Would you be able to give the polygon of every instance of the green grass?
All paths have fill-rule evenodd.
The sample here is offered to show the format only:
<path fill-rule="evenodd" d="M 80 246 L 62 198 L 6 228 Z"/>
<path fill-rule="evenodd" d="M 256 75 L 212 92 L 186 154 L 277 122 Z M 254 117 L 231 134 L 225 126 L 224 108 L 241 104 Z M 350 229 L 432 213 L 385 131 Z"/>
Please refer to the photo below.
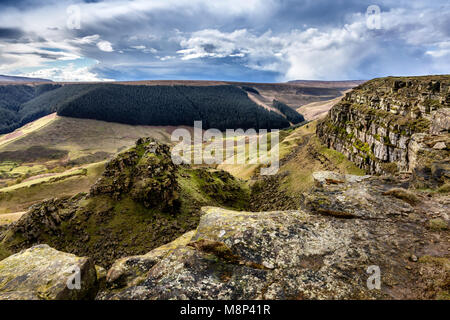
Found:
<path fill-rule="evenodd" d="M 29 187 L 45 183 L 50 183 L 55 181 L 59 181 L 64 179 L 76 176 L 87 175 L 87 169 L 83 168 L 78 169 L 74 170 L 69 170 L 60 174 L 53 175 L 27 181 L 4 188 L 0 188 L 0 193 L 5 192 L 9 192 L 15 190 Z"/>
<path fill-rule="evenodd" d="M 46 117 L 38 120 L 19 129 L 20 134 L 15 134 L 14 138 L 7 140 L 7 135 L 0 140 L 0 159 L 6 157 L 11 159 L 0 160 L 0 188 L 20 183 L 24 180 L 39 174 L 58 173 L 85 164 L 100 162 L 132 146 L 138 138 L 149 136 L 165 143 L 170 143 L 170 127 L 136 126 L 92 120 L 60 117 L 54 116 Z"/>
<path fill-rule="evenodd" d="M 50 177 L 29 181 L 19 185 L 15 185 L 7 188 L 0 189 L 0 214 L 5 213 L 10 213 L 24 211 L 33 204 L 50 198 L 74 195 L 80 192 L 88 192 L 91 186 L 100 176 L 104 168 L 104 162 L 92 164 L 83 169 L 79 169 L 74 171 Z"/>
<path fill-rule="evenodd" d="M 10 251 L 3 247 L 1 243 L 0 244 L 0 260 L 2 260 L 6 258 L 12 254 Z"/>
<path fill-rule="evenodd" d="M 245 182 L 237 179 L 233 179 L 231 175 L 211 169 L 180 169 L 178 176 L 178 183 L 180 184 L 181 194 L 185 204 L 192 200 L 202 205 L 224 206 L 238 210 L 246 209 L 248 202 L 250 191 Z"/>
<path fill-rule="evenodd" d="M 314 134 L 316 122 L 309 123 L 310 128 L 306 128 L 306 126 L 297 132 L 296 143 L 294 146 L 300 146 L 293 158 L 280 168 L 280 172 L 287 172 L 288 174 L 282 181 L 281 188 L 285 190 L 288 194 L 297 195 L 310 189 L 314 184 L 312 173 L 316 171 L 329 170 L 347 174 L 364 175 L 365 171 L 359 168 L 342 154 L 334 150 L 325 147 Z M 287 150 L 293 150 L 292 148 Z"/>

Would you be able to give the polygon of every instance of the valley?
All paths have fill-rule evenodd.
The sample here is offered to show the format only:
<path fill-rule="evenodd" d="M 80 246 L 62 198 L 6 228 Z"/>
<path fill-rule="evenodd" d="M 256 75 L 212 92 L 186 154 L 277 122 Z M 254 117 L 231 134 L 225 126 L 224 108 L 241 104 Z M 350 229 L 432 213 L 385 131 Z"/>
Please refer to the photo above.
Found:
<path fill-rule="evenodd" d="M 279 153 L 279 170 L 275 175 L 264 176 L 259 174 L 266 164 L 173 164 L 171 133 L 176 129 L 195 130 L 187 125 L 151 125 L 120 122 L 115 116 L 123 111 L 95 102 L 93 93 L 113 97 L 111 84 L 91 87 L 87 84 L 58 93 L 49 91 L 25 103 L 33 111 L 43 101 L 55 101 L 62 109 L 39 118 L 0 137 L 0 298 L 7 299 L 186 299 L 447 299 L 449 294 L 449 155 L 449 76 L 424 77 L 383 78 L 362 82 L 343 83 L 303 82 L 276 84 L 231 83 L 219 82 L 142 82 L 113 84 L 148 91 L 143 86 L 152 86 L 163 92 L 157 101 L 164 101 L 166 95 L 181 91 L 195 109 L 203 104 L 202 99 L 214 94 L 213 104 L 221 98 L 223 109 L 234 114 L 227 119 L 217 109 L 201 106 L 205 121 L 211 124 L 231 123 L 230 128 L 253 124 L 245 119 L 267 115 L 268 122 L 258 128 L 280 128 L 279 143 L 269 147 Z M 60 261 L 79 264 L 83 270 L 85 291 L 73 292 L 61 290 L 59 285 L 43 287 L 34 274 L 46 274 L 56 285 L 65 277 L 58 272 Z M 374 265 L 383 269 L 381 290 L 371 290 L 366 286 L 367 268 Z M 160 123 L 162 113 L 149 113 L 145 116 L 137 115 Z M 242 113 L 227 108 L 226 101 L 233 101 Z M 98 111 L 106 112 L 108 122 L 97 118 Z M 168 106 L 175 118 L 182 108 Z M 121 87 L 120 95 L 137 94 Z M 21 281 L 23 274 L 31 275 L 33 281 Z M 210 142 L 202 141 L 201 148 L 207 148 Z M 225 144 L 226 137 L 213 143 Z M 39 269 L 43 258 L 46 270 Z M 66 99 L 75 90 L 75 97 Z"/>
<path fill-rule="evenodd" d="M 12 213 L 25 210 L 32 204 L 45 199 L 54 194 L 55 190 L 61 191 L 58 195 L 65 196 L 88 190 L 90 185 L 98 178 L 101 171 L 91 168 L 102 168 L 104 162 L 120 152 L 134 145 L 135 141 L 141 137 L 151 137 L 161 142 L 170 144 L 170 134 L 177 128 L 191 128 L 187 126 L 134 125 L 97 120 L 62 116 L 55 112 L 32 121 L 13 131 L 0 136 L 0 209 L 0 213 Z M 309 86 L 309 82 L 298 84 L 271 84 L 195 81 L 139 81 L 135 82 L 117 82 L 117 85 L 134 86 L 192 86 L 196 88 L 230 85 L 244 89 L 250 100 L 277 115 L 287 117 L 273 105 L 274 100 L 285 108 L 298 106 L 311 100 L 321 100 L 340 95 L 342 91 L 357 84 L 352 82 L 328 83 Z M 43 85 L 39 82 L 24 82 L 15 85 L 9 82 L 0 86 L 4 90 L 17 86 L 22 90 L 32 90 L 43 93 L 25 103 L 23 109 L 40 110 L 47 100 L 50 105 L 61 104 L 72 94 L 91 90 L 91 84 L 76 84 L 80 88 L 72 88 L 68 91 L 56 94 L 56 89 L 61 90 L 63 86 L 75 85 L 75 83 L 45 83 L 46 87 L 56 88 L 47 92 L 37 88 Z M 223 165 L 218 167 L 240 177 L 251 178 L 258 166 L 250 165 L 245 170 L 241 166 Z M 8 90 L 9 94 L 15 94 L 16 90 Z M 302 117 L 292 112 L 293 118 Z M 293 121 L 302 121 L 303 117 L 298 120 L 290 120 L 287 125 Z M 231 123 L 231 127 L 240 125 Z M 80 171 L 84 174 L 73 174 Z"/>

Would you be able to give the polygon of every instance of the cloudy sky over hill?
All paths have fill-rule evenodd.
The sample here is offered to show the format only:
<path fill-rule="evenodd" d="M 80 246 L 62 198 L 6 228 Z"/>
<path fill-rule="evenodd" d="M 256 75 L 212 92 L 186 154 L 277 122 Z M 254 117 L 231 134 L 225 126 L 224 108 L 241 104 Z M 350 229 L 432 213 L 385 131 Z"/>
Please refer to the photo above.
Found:
<path fill-rule="evenodd" d="M 438 1 L 387 0 L 383 1 L 339 0 L 307 0 L 301 1 L 279 0 L 234 0 L 228 1 L 164 0 L 58 1 L 0 1 L 0 74 L 20 75 L 67 81 L 165 79 L 211 79 L 267 82 L 300 79 L 340 80 L 349 79 L 367 79 L 379 76 L 435 74 L 450 73 L 450 2 L 446 0 Z M 377 5 L 381 15 L 374 14 L 365 14 L 370 5 Z"/>

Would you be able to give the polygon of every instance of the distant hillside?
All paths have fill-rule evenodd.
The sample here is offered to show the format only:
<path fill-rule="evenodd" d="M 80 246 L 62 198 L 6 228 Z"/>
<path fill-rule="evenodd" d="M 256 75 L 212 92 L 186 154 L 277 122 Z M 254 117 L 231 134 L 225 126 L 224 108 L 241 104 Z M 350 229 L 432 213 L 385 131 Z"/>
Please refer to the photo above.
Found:
<path fill-rule="evenodd" d="M 29 84 L 0 84 L 0 134 L 10 132 L 29 122 L 51 113 L 48 107 L 41 105 L 38 110 L 28 108 L 24 105 L 29 101 L 39 96 L 44 93 L 60 87 L 61 86 L 57 84 L 48 83 L 35 85 Z"/>
<path fill-rule="evenodd" d="M 194 120 L 202 120 L 205 128 L 215 127 L 220 129 L 233 128 L 282 128 L 299 122 L 303 118 L 295 110 L 308 103 L 333 99 L 342 95 L 343 89 L 330 85 L 314 82 L 309 85 L 292 83 L 257 83 L 205 81 L 137 81 L 139 82 L 91 83 L 0 83 L 0 134 L 8 133 L 32 121 L 55 112 L 60 115 L 79 118 L 84 118 L 136 125 L 185 125 L 192 126 Z M 274 106 L 274 99 L 280 103 Z"/>
<path fill-rule="evenodd" d="M 52 82 L 51 80 L 38 78 L 34 78 L 24 77 L 14 76 L 0 75 L 0 82 Z"/>
<path fill-rule="evenodd" d="M 46 92 L 23 104 L 18 112 L 21 122 L 30 121 L 55 111 L 62 116 L 100 120 L 136 125 L 185 125 L 192 126 L 195 120 L 202 120 L 204 128 L 217 128 L 221 129 L 234 128 L 279 128 L 288 127 L 289 123 L 285 117 L 260 107 L 249 99 L 245 91 L 237 87 L 228 85 L 214 86 L 158 86 L 106 84 L 81 84 L 65 85 L 51 91 Z"/>
<path fill-rule="evenodd" d="M 159 85 L 170 86 L 174 86 L 178 85 L 185 86 L 209 86 L 230 85 L 239 87 L 248 92 L 259 95 L 261 102 L 267 105 L 271 105 L 274 99 L 284 103 L 295 110 L 299 107 L 314 102 L 328 100 L 341 96 L 343 92 L 358 85 L 360 81 L 315 81 L 299 80 L 299 82 L 275 83 L 236 82 L 228 81 L 213 81 L 191 80 L 148 80 L 144 81 L 126 81 L 114 82 L 115 84 L 157 86 Z M 75 84 L 73 83 L 64 83 L 67 84 Z"/>

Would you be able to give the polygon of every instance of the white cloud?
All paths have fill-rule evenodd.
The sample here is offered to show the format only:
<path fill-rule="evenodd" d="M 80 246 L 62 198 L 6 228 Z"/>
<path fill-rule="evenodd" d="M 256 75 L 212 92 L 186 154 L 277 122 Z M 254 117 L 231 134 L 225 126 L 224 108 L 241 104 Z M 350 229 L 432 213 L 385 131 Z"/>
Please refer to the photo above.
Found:
<path fill-rule="evenodd" d="M 13 70 L 21 68 L 37 67 L 49 62 L 77 60 L 81 58 L 80 54 L 70 46 L 63 43 L 47 42 L 40 43 L 36 42 L 37 43 L 0 43 L 0 72 L 7 73 Z"/>
<path fill-rule="evenodd" d="M 113 52 L 114 50 L 111 43 L 108 41 L 104 40 L 97 43 L 97 47 L 102 51 L 107 52 Z"/>
<path fill-rule="evenodd" d="M 377 62 L 369 59 L 388 58 L 395 64 L 397 59 L 402 64 L 401 52 L 396 55 L 389 57 L 386 53 L 380 54 L 384 49 L 384 41 L 395 41 L 402 49 L 406 46 L 413 46 L 416 50 L 430 46 L 436 49 L 426 51 L 426 55 L 436 59 L 450 54 L 450 43 L 442 39 L 449 39 L 445 34 L 437 29 L 436 24 L 438 20 L 434 11 L 420 9 L 421 20 L 417 21 L 418 11 L 397 9 L 382 13 L 381 20 L 381 30 L 374 31 L 367 28 L 364 14 L 354 14 L 351 18 L 349 23 L 341 27 L 311 28 L 275 34 L 269 31 L 263 34 L 258 34 L 245 29 L 236 30 L 231 32 L 225 32 L 215 29 L 207 29 L 195 32 L 184 38 L 180 41 L 180 45 L 183 49 L 177 51 L 182 60 L 216 58 L 230 58 L 237 57 L 242 59 L 242 63 L 249 68 L 262 71 L 273 71 L 281 74 L 279 80 L 305 79 L 329 79 L 364 78 L 364 73 L 357 69 L 364 68 L 364 64 Z M 443 72 L 442 68 L 434 71 L 435 65 L 429 63 L 429 72 Z M 385 62 L 383 66 L 387 70 L 393 66 Z M 415 69 L 411 64 L 408 69 Z M 448 64 L 440 65 L 448 68 Z"/>
<path fill-rule="evenodd" d="M 438 44 L 436 49 L 430 50 L 426 52 L 426 54 L 436 58 L 440 58 L 450 55 L 450 41 L 446 41 Z"/>
<path fill-rule="evenodd" d="M 158 58 L 162 61 L 164 61 L 171 60 L 177 58 L 174 56 L 166 56 Z"/>
<path fill-rule="evenodd" d="M 79 81 L 107 81 L 113 79 L 105 79 L 100 77 L 96 74 L 91 71 L 89 67 L 76 67 L 72 64 L 67 65 L 69 66 L 63 67 L 44 68 L 36 71 L 21 74 L 17 74 L 20 76 L 41 78 L 50 79 L 54 81 L 78 82 Z"/>
<path fill-rule="evenodd" d="M 131 48 L 136 50 L 141 51 L 145 53 L 150 53 L 154 54 L 157 53 L 157 50 L 153 48 L 148 48 L 144 45 L 137 45 L 135 46 L 131 46 Z"/>
<path fill-rule="evenodd" d="M 142 45 L 137 45 L 139 46 L 132 46 L 130 47 L 137 50 L 141 50 L 146 49 L 146 46 Z"/>
<path fill-rule="evenodd" d="M 97 34 L 94 35 L 86 36 L 82 38 L 75 38 L 75 39 L 70 41 L 71 43 L 78 44 L 90 44 L 94 43 L 100 39 L 100 36 Z"/>
<path fill-rule="evenodd" d="M 302 31 L 294 30 L 288 33 L 273 35 L 270 31 L 258 36 L 244 29 L 226 33 L 215 30 L 204 30 L 193 33 L 189 39 L 182 40 L 180 44 L 184 49 L 178 51 L 183 60 L 188 60 L 202 58 L 216 58 L 235 57 L 244 59 L 245 66 L 257 70 L 278 72 L 283 74 L 283 80 L 300 78 L 309 79 L 319 79 L 329 77 L 333 75 L 338 76 L 351 62 L 355 62 L 354 52 L 363 53 L 361 46 L 365 40 L 360 31 L 361 22 L 344 28 L 323 32 L 313 28 Z"/>

